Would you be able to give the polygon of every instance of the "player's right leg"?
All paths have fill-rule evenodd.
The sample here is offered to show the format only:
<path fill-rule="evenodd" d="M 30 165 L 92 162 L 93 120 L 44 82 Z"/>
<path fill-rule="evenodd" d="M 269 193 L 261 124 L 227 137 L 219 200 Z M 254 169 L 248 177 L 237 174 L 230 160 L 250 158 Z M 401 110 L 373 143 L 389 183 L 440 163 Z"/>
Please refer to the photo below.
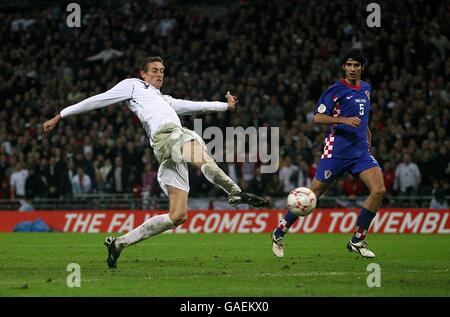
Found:
<path fill-rule="evenodd" d="M 292 225 L 296 222 L 299 216 L 287 210 L 287 212 L 284 217 L 280 222 L 277 228 L 271 233 L 272 239 L 272 250 L 275 256 L 280 257 L 284 257 L 284 237 L 287 232 Z M 324 183 L 320 181 L 316 178 L 314 178 L 311 185 L 311 190 L 315 193 L 317 200 L 327 189 L 330 183 Z"/>
<path fill-rule="evenodd" d="M 234 206 L 241 204 L 248 204 L 255 207 L 265 207 L 269 206 L 269 201 L 261 197 L 248 193 L 244 193 L 236 183 L 228 176 L 225 173 L 209 155 L 201 144 L 196 140 L 192 140 L 182 145 L 182 157 L 184 161 L 190 163 L 197 168 L 199 168 L 208 181 L 224 190 L 228 195 L 228 202 Z"/>
<path fill-rule="evenodd" d="M 107 263 L 110 268 L 115 268 L 117 260 L 119 257 L 123 249 L 144 240 L 159 234 L 167 230 L 172 229 L 184 223 L 187 217 L 188 203 L 188 192 L 172 186 L 168 185 L 166 187 L 169 198 L 169 213 L 155 216 L 149 219 L 139 226 L 126 234 L 117 238 L 111 237 L 107 237 L 105 244 L 108 249 L 108 254 Z"/>

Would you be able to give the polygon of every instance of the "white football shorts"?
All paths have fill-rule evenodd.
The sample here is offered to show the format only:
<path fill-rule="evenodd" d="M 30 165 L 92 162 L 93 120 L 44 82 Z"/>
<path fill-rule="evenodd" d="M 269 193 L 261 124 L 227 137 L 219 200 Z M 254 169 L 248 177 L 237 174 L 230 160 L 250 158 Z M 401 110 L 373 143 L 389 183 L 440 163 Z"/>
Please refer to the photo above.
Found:
<path fill-rule="evenodd" d="M 187 192 L 190 190 L 189 183 L 188 167 L 186 162 L 182 160 L 181 152 L 181 148 L 183 144 L 192 140 L 197 140 L 206 150 L 206 145 L 200 136 L 196 132 L 179 126 L 174 124 L 165 124 L 156 132 L 152 139 L 153 149 L 155 156 L 160 164 L 157 177 L 159 184 L 166 195 L 168 195 L 167 186 L 172 186 Z"/>

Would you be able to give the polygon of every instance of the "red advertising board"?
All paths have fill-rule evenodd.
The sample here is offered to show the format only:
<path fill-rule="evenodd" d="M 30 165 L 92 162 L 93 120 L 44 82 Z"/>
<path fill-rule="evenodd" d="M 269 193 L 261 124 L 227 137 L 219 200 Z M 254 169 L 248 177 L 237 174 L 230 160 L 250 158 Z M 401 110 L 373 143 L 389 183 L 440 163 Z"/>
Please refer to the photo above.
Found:
<path fill-rule="evenodd" d="M 0 232 L 12 232 L 17 224 L 24 221 L 33 221 L 39 218 L 49 225 L 54 231 L 95 233 L 102 232 L 128 232 L 156 214 L 167 213 L 167 211 L 117 211 L 109 210 L 107 211 L 42 211 L 32 212 L 0 211 Z M 285 214 L 285 210 L 227 210 L 223 211 L 212 210 L 208 211 L 190 211 L 188 219 L 184 224 L 168 232 L 177 233 L 263 233 L 272 231 Z M 422 209 L 387 208 L 379 210 L 368 232 L 385 233 L 450 234 L 450 209 Z M 354 230 L 359 211 L 358 209 L 316 209 L 314 213 L 306 217 L 301 217 L 289 230 L 293 233 L 348 233 Z"/>

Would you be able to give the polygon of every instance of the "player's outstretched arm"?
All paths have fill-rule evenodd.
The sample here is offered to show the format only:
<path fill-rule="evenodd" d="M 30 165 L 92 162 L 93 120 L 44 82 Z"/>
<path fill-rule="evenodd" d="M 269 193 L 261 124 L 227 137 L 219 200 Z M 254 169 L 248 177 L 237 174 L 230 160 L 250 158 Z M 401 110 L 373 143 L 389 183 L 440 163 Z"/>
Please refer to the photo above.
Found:
<path fill-rule="evenodd" d="M 43 125 L 44 134 L 46 135 L 53 130 L 61 119 L 68 116 L 83 113 L 129 99 L 131 97 L 131 93 L 133 89 L 133 82 L 129 80 L 123 80 L 109 90 L 103 93 L 96 95 L 90 97 L 76 104 L 64 108 L 61 112 L 51 119 L 45 122 Z"/>
<path fill-rule="evenodd" d="M 228 102 L 211 101 L 193 101 L 180 99 L 176 99 L 169 96 L 165 96 L 169 100 L 171 105 L 177 113 L 182 115 L 195 113 L 198 112 L 219 112 L 229 110 L 234 110 L 238 101 L 236 96 L 231 95 L 229 90 L 225 96 Z"/>

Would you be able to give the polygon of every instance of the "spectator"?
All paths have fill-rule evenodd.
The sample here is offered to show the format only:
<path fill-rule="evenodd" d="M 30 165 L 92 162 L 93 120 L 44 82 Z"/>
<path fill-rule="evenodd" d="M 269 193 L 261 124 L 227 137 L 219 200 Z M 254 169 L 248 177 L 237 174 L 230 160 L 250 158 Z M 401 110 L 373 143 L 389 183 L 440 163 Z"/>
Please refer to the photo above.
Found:
<path fill-rule="evenodd" d="M 431 159 L 431 154 L 429 150 L 425 150 L 427 151 L 423 152 L 422 159 L 418 164 L 419 170 L 422 176 L 421 188 L 421 192 L 425 195 L 427 194 L 431 194 L 433 180 L 439 175 L 435 175 L 435 164 L 434 160 Z"/>
<path fill-rule="evenodd" d="M 0 180 L 4 180 L 2 179 L 6 178 L 6 175 L 5 175 L 7 167 L 8 167 L 7 159 L 6 155 L 2 155 L 0 150 Z"/>
<path fill-rule="evenodd" d="M 145 167 L 145 172 L 143 176 L 142 177 L 142 192 L 144 197 L 147 197 L 153 194 L 153 195 L 158 191 L 156 190 L 157 184 L 157 172 L 152 166 L 149 162 Z"/>
<path fill-rule="evenodd" d="M 70 181 L 71 186 L 70 186 L 72 194 L 73 192 L 73 183 L 72 181 L 73 179 L 76 175 L 77 169 L 76 169 L 74 161 L 71 158 L 68 162 L 67 172 L 67 176 Z"/>
<path fill-rule="evenodd" d="M 0 178 L 0 199 L 8 199 L 11 197 L 10 192 L 10 185 L 5 175 L 1 180 Z"/>
<path fill-rule="evenodd" d="M 237 162 L 236 165 L 238 168 L 239 173 L 238 174 L 241 178 L 247 182 L 251 182 L 255 176 L 257 167 L 259 166 L 258 162 L 250 162 L 250 157 L 248 151 L 245 155 L 245 161 L 243 162 Z"/>
<path fill-rule="evenodd" d="M 104 166 L 100 167 L 100 174 L 101 182 L 99 185 L 99 190 L 102 192 L 111 192 L 112 190 L 112 184 L 110 181 L 111 179 L 110 174 L 113 168 L 110 158 L 106 158 Z"/>
<path fill-rule="evenodd" d="M 191 168 L 189 171 L 189 179 L 191 192 L 193 197 L 210 197 L 209 194 L 211 187 L 210 183 L 208 182 L 199 169 L 195 169 Z"/>
<path fill-rule="evenodd" d="M 21 162 L 17 162 L 15 167 L 15 171 L 11 174 L 10 183 L 10 189 L 11 199 L 16 199 L 25 198 L 26 192 L 25 188 L 26 180 L 28 176 L 28 170 L 23 168 Z"/>
<path fill-rule="evenodd" d="M 48 182 L 49 192 L 52 197 L 57 197 L 62 198 L 72 194 L 72 187 L 71 180 L 73 176 L 74 172 L 74 166 L 73 161 L 69 161 L 70 167 L 68 165 L 62 154 L 62 150 L 56 147 L 55 151 L 54 177 Z"/>
<path fill-rule="evenodd" d="M 299 168 L 295 165 L 292 164 L 292 160 L 290 156 L 285 156 L 284 159 L 284 165 L 281 169 L 279 175 L 280 182 L 283 186 L 283 191 L 285 194 L 290 192 L 291 191 L 295 188 L 296 188 L 296 180 L 297 182 L 296 176 L 298 176 L 298 174 Z"/>
<path fill-rule="evenodd" d="M 130 192 L 129 183 L 129 173 L 127 167 L 124 166 L 122 158 L 118 155 L 115 159 L 115 164 L 108 176 L 110 179 L 110 181 L 108 181 L 112 184 L 113 192 L 116 193 Z"/>
<path fill-rule="evenodd" d="M 96 163 L 99 173 L 107 161 L 114 162 L 116 156 L 122 156 L 126 166 L 130 185 L 124 191 L 130 193 L 133 184 L 140 183 L 145 164 L 149 162 L 156 167 L 154 157 L 147 145 L 148 139 L 134 114 L 119 105 L 65 121 L 55 136 L 44 138 L 38 124 L 64 107 L 115 85 L 120 77 L 135 76 L 132 64 L 144 54 L 165 54 L 174 62 L 167 72 L 164 94 L 174 94 L 184 98 L 211 97 L 223 87 L 235 91 L 247 111 L 237 111 L 231 116 L 213 114 L 202 117 L 209 126 L 271 126 L 280 128 L 280 152 L 295 158 L 299 155 L 307 162 L 309 179 L 314 176 L 316 152 L 321 152 L 324 128 L 311 125 L 312 110 L 325 84 L 332 81 L 334 64 L 341 52 L 354 45 L 363 45 L 369 61 L 365 80 L 373 86 L 371 100 L 374 105 L 371 126 L 373 132 L 372 147 L 381 164 L 402 161 L 402 150 L 407 147 L 422 176 L 420 193 L 430 193 L 430 184 L 437 182 L 448 186 L 450 169 L 448 154 L 449 142 L 450 65 L 448 35 L 444 31 L 447 24 L 447 3 L 443 1 L 409 2 L 407 11 L 401 1 L 386 0 L 390 9 L 383 13 L 383 31 L 374 38 L 373 29 L 357 27 L 351 18 L 345 17 L 337 30 L 333 21 L 324 24 L 314 17 L 335 11 L 337 16 L 346 16 L 331 0 L 318 6 L 311 2 L 278 2 L 261 0 L 247 1 L 246 5 L 230 6 L 218 19 L 194 11 L 177 1 L 159 1 L 162 6 L 152 4 L 151 13 L 129 3 L 108 2 L 100 9 L 94 2 L 83 5 L 83 33 L 68 30 L 60 12 L 48 19 L 49 8 L 28 6 L 26 16 L 13 5 L 0 15 L 5 24 L 0 39 L 4 44 L 0 50 L 0 91 L 4 100 L 0 112 L 0 171 L 9 181 L 18 160 L 27 165 L 29 157 L 49 161 L 55 156 L 55 186 L 49 186 L 49 196 L 62 197 L 72 194 L 71 181 L 74 171 L 69 162 L 76 159 L 75 153 L 103 155 L 104 161 Z M 112 184 L 97 182 L 91 170 L 92 190 L 114 192 Z M 268 194 L 285 195 L 279 187 L 279 169 L 276 180 L 265 186 Z M 364 2 L 353 0 L 347 4 L 360 11 L 364 9 Z M 243 177 L 241 168 L 229 175 L 237 182 Z M 200 186 L 190 189 L 198 196 L 205 195 Z M 409 28 L 404 37 L 398 35 L 399 28 Z M 256 177 L 249 166 L 246 180 Z M 416 12 L 424 12 L 420 19 L 415 18 Z M 111 164 L 102 171 L 109 173 L 112 168 Z M 27 60 L 18 58 L 18 53 L 27 56 Z M 108 14 L 111 9 L 120 14 Z M 18 11 L 12 18 L 9 12 Z M 228 164 L 232 171 L 237 166 Z M 149 30 L 155 30 L 149 38 Z M 398 12 L 404 13 L 399 19 Z"/>
<path fill-rule="evenodd" d="M 85 172 L 91 179 L 93 188 L 96 188 L 97 186 L 95 177 L 95 173 L 93 157 L 93 153 L 92 152 L 88 152 L 84 155 L 84 159 L 82 162 L 82 167 Z"/>
<path fill-rule="evenodd" d="M 298 172 L 297 187 L 310 187 L 312 181 L 308 174 L 308 165 L 306 161 L 299 155 L 298 157 L 297 155 L 297 160 L 299 169 Z"/>
<path fill-rule="evenodd" d="M 176 25 L 176 20 L 173 18 L 168 17 L 168 13 L 165 18 L 161 19 L 160 23 L 159 24 L 159 30 L 161 35 L 165 37 L 173 30 Z"/>
<path fill-rule="evenodd" d="M 255 194 L 260 196 L 264 196 L 265 194 L 264 189 L 265 191 L 265 184 L 264 177 L 261 171 L 260 167 L 258 167 L 255 172 L 255 175 L 251 181 L 249 185 L 249 191 Z"/>
<path fill-rule="evenodd" d="M 433 32 L 432 30 L 432 35 L 430 39 L 430 43 L 431 43 L 436 47 L 439 52 L 441 58 L 444 62 L 448 54 L 449 49 L 450 51 L 450 46 L 449 42 L 447 38 L 444 34 L 443 35 L 439 29 L 434 28 Z"/>
<path fill-rule="evenodd" d="M 31 168 L 29 169 L 28 170 L 28 176 L 26 179 L 25 183 L 25 187 L 26 197 L 31 200 L 35 199 L 36 198 L 42 198 L 46 195 L 47 191 L 47 189 L 46 185 L 43 180 L 41 175 L 38 173 L 36 173 L 35 169 Z"/>
<path fill-rule="evenodd" d="M 270 98 L 270 104 L 266 105 L 263 115 L 265 119 L 271 127 L 276 127 L 278 126 L 280 121 L 284 119 L 284 111 L 282 107 L 279 104 L 275 95 Z"/>
<path fill-rule="evenodd" d="M 393 165 L 390 161 L 386 161 L 384 164 L 383 169 L 383 177 L 386 190 L 387 193 L 392 193 L 395 181 L 395 173 L 393 169 Z"/>
<path fill-rule="evenodd" d="M 89 176 L 90 175 L 85 174 L 83 169 L 79 166 L 77 169 L 77 174 L 72 177 L 72 182 L 73 194 L 85 194 L 90 193 L 92 184 L 91 180 Z"/>
<path fill-rule="evenodd" d="M 339 182 L 340 184 L 340 188 L 345 195 L 350 198 L 354 198 L 363 194 L 365 190 L 365 186 L 361 179 L 352 177 L 350 174 L 346 174 L 345 178 Z"/>
<path fill-rule="evenodd" d="M 269 177 L 270 181 L 266 182 L 264 190 L 267 195 L 271 197 L 286 197 L 286 196 L 283 190 L 283 185 L 280 181 L 279 175 L 275 174 L 269 174 Z"/>
<path fill-rule="evenodd" d="M 432 199 L 430 203 L 430 209 L 448 209 L 449 207 L 448 203 L 445 198 L 445 193 L 442 191 L 438 191 Z"/>
<path fill-rule="evenodd" d="M 22 199 L 18 202 L 20 203 L 19 211 L 33 211 L 35 210 L 32 204 L 32 202 L 31 198 L 27 197 L 26 199 Z"/>
<path fill-rule="evenodd" d="M 398 165 L 395 172 L 395 176 L 394 189 L 399 191 L 403 194 L 408 195 L 412 194 L 416 194 L 421 181 L 421 175 L 417 165 L 413 162 L 412 162 L 409 154 L 405 152 L 403 162 Z"/>
<path fill-rule="evenodd" d="M 434 170 L 436 171 L 436 175 L 439 179 L 440 176 L 445 176 L 448 165 L 450 161 L 450 154 L 448 150 L 448 148 L 445 144 L 441 144 L 438 149 L 438 153 L 436 154 Z"/>

